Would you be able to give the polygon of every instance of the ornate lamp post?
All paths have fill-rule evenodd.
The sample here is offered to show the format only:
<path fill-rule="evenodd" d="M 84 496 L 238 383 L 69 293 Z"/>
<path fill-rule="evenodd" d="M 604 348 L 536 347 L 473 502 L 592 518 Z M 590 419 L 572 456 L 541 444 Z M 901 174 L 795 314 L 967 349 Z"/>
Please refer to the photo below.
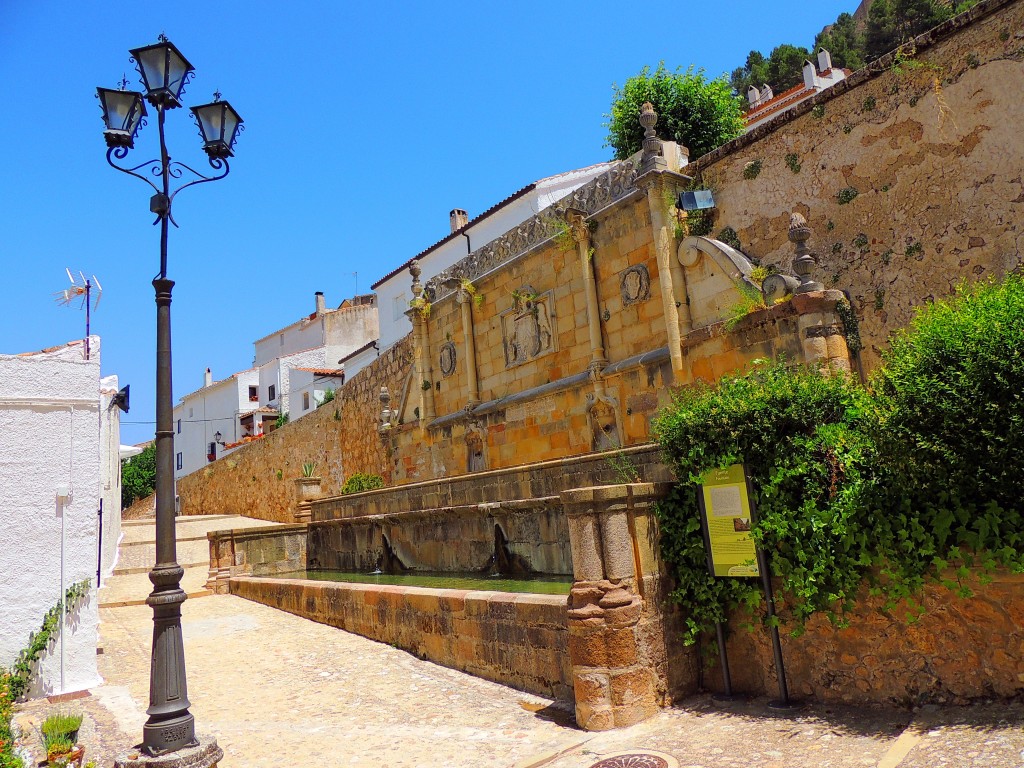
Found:
<path fill-rule="evenodd" d="M 228 159 L 243 122 L 236 111 L 216 93 L 212 103 L 190 108 L 197 122 L 213 174 L 206 175 L 169 157 L 165 141 L 165 112 L 181 106 L 181 93 L 195 70 L 172 43 L 161 34 L 158 43 L 129 51 L 147 92 L 126 91 L 127 81 L 122 81 L 120 90 L 97 88 L 106 128 L 107 162 L 114 168 L 144 181 L 155 190 L 149 205 L 160 226 L 160 271 L 153 281 L 157 307 L 156 448 L 156 562 L 149 575 L 154 587 L 146 602 L 153 608 L 154 624 L 148 720 L 143 729 L 143 753 L 153 757 L 187 748 L 198 748 L 208 754 L 202 764 L 214 765 L 222 754 L 214 741 L 199 743 L 189 708 L 179 608 L 187 597 L 179 585 L 184 572 L 176 560 L 172 410 L 170 307 L 173 282 L 167 278 L 168 223 L 174 223 L 171 206 L 176 195 L 187 187 L 224 178 L 230 170 Z M 132 167 L 118 165 L 134 146 L 134 140 L 148 113 L 142 96 L 156 110 L 160 157 Z M 171 181 L 181 179 L 186 171 L 192 178 L 171 191 Z"/>

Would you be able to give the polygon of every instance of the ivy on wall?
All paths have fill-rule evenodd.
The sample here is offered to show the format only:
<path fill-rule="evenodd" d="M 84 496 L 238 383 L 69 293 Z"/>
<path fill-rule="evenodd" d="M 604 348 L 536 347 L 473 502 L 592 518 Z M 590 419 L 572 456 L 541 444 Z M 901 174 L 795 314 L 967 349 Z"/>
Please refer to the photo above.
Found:
<path fill-rule="evenodd" d="M 696 496 L 701 479 L 712 469 L 743 461 L 752 475 L 758 518 L 751 535 L 771 556 L 773 574 L 780 580 L 781 614 L 798 635 L 809 617 L 820 612 L 841 627 L 863 594 L 883 594 L 887 610 L 904 604 L 906 620 L 914 621 L 923 610 L 915 599 L 927 581 L 939 582 L 962 596 L 969 596 L 975 566 L 982 580 L 997 566 L 1024 573 L 1024 503 L 1018 490 L 1024 463 L 1024 357 L 1024 279 L 1013 275 L 1004 282 L 962 288 L 954 299 L 921 309 L 909 329 L 899 334 L 867 388 L 848 377 L 776 362 L 763 364 L 747 374 L 723 379 L 716 388 L 701 386 L 682 391 L 654 423 L 657 436 L 680 482 L 659 507 L 663 554 L 676 580 L 674 596 L 687 616 L 686 642 L 690 644 L 738 605 L 757 606 L 762 600 L 758 585 L 746 580 L 708 577 Z"/>

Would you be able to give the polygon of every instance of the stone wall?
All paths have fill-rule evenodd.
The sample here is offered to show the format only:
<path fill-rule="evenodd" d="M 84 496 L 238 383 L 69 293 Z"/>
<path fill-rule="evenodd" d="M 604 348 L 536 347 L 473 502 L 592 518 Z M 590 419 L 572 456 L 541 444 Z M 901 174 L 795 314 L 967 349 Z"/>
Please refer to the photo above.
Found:
<path fill-rule="evenodd" d="M 556 596 L 467 591 L 240 577 L 230 579 L 230 593 L 301 616 L 398 647 L 430 661 L 539 695 L 565 700 L 572 698 L 571 678 L 568 664 L 565 596 Z"/>
<path fill-rule="evenodd" d="M 316 461 L 324 494 L 336 494 L 350 475 L 360 472 L 389 476 L 387 449 L 377 433 L 380 409 L 379 394 L 382 385 L 401 392 L 409 375 L 410 345 L 406 339 L 393 347 L 336 391 L 335 400 L 297 421 L 284 426 L 179 480 L 177 486 L 181 514 L 234 514 L 281 522 L 294 521 L 297 500 L 294 479 L 301 477 L 303 463 Z"/>
<path fill-rule="evenodd" d="M 619 450 L 472 474 L 465 474 L 361 493 L 322 498 L 313 503 L 313 520 L 325 520 L 373 515 L 391 515 L 414 510 L 439 510 L 523 500 L 553 499 L 562 491 L 571 488 L 620 482 L 624 479 L 656 482 L 672 480 L 671 470 L 662 462 L 660 447 L 648 444 Z"/>
<path fill-rule="evenodd" d="M 233 576 L 268 576 L 305 570 L 307 566 L 308 527 L 305 523 L 264 527 L 220 530 L 207 532 L 209 547 L 209 574 L 207 588 L 219 594 L 226 594 L 228 590 L 228 580 Z"/>
<path fill-rule="evenodd" d="M 965 599 L 938 585 L 928 585 L 921 602 L 927 612 L 917 621 L 908 624 L 905 604 L 886 611 L 878 598 L 865 597 L 849 618 L 849 629 L 837 629 L 821 616 L 809 621 L 806 633 L 794 639 L 784 629 L 781 639 L 789 689 L 793 696 L 817 701 L 916 706 L 929 703 L 964 704 L 974 700 L 1019 697 L 1024 691 L 1024 574 L 1000 574 L 988 585 L 971 584 L 976 595 Z M 771 646 L 766 631 L 749 632 L 740 628 L 750 617 L 739 613 L 730 618 L 732 630 L 727 644 L 733 688 L 737 692 L 774 695 L 777 690 Z M 709 671 L 709 685 L 720 686 L 718 668 Z"/>
<path fill-rule="evenodd" d="M 370 572 L 378 568 L 392 573 L 404 569 L 453 572 L 484 572 L 493 567 L 495 572 L 509 574 L 517 569 L 548 574 L 571 574 L 571 558 L 565 518 L 559 505 L 550 500 L 527 500 L 507 503 L 491 503 L 454 508 L 417 510 L 398 514 L 368 516 L 310 524 L 307 556 L 310 568 L 346 571 Z M 505 567 L 498 567 L 504 558 L 510 562 Z"/>
<path fill-rule="evenodd" d="M 791 210 L 802 212 L 815 232 L 811 244 L 820 258 L 818 277 L 827 287 L 848 290 L 859 319 L 865 369 L 875 367 L 891 333 L 907 325 L 917 304 L 949 295 L 959 282 L 1001 275 L 1020 266 L 1024 245 L 1024 181 L 1024 143 L 1019 136 L 1024 117 L 1024 7 L 1020 0 L 988 0 L 918 40 L 912 64 L 897 65 L 889 55 L 798 107 L 718 150 L 686 169 L 714 191 L 718 209 L 713 233 L 730 226 L 737 233 L 742 251 L 766 264 L 789 266 L 791 253 L 786 239 Z M 754 179 L 749 177 L 759 162 L 760 170 Z"/>

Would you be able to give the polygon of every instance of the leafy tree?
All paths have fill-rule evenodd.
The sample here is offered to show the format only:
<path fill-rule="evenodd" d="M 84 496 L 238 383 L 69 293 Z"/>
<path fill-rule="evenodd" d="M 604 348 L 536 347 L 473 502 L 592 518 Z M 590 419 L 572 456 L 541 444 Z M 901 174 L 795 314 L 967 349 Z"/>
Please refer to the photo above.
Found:
<path fill-rule="evenodd" d="M 802 72 L 804 63 L 811 58 L 811 53 L 806 47 L 784 44 L 774 48 L 768 60 L 768 82 L 777 93 L 784 91 L 802 82 L 803 77 Z"/>
<path fill-rule="evenodd" d="M 748 55 L 744 66 L 733 70 L 730 81 L 733 88 L 739 96 L 746 97 L 747 92 L 751 86 L 759 88 L 768 81 L 768 64 L 763 54 L 756 50 L 752 50 Z"/>
<path fill-rule="evenodd" d="M 691 157 L 700 157 L 742 133 L 741 104 L 724 75 L 710 80 L 706 78 L 703 69 L 693 69 L 669 71 L 662 62 L 653 73 L 646 67 L 637 75 L 628 79 L 621 88 L 615 86 L 612 104 L 605 125 L 608 129 L 607 145 L 613 147 L 616 159 L 625 159 L 641 149 L 644 130 L 638 121 L 643 102 L 651 102 L 659 116 L 657 131 L 660 136 L 681 143 L 689 149 Z"/>
<path fill-rule="evenodd" d="M 949 18 L 952 12 L 946 5 L 935 0 L 874 0 L 869 11 L 865 37 L 866 57 L 868 61 L 876 59 L 914 37 L 924 32 Z"/>
<path fill-rule="evenodd" d="M 733 71 L 730 83 L 739 95 L 745 97 L 749 86 L 761 88 L 765 83 L 772 87 L 776 95 L 802 82 L 802 70 L 804 62 L 812 56 L 807 48 L 786 44 L 775 47 L 767 59 L 759 51 L 751 51 L 744 66 Z"/>
<path fill-rule="evenodd" d="M 138 499 L 145 498 L 152 494 L 155 488 L 156 466 L 156 451 L 155 443 L 149 445 L 140 454 L 122 460 L 122 508 L 127 508 Z"/>
<path fill-rule="evenodd" d="M 835 23 L 824 30 L 815 38 L 814 47 L 815 52 L 825 49 L 831 54 L 833 65 L 837 67 L 857 70 L 865 66 L 865 48 L 864 35 L 853 16 L 848 13 L 841 13 Z"/>

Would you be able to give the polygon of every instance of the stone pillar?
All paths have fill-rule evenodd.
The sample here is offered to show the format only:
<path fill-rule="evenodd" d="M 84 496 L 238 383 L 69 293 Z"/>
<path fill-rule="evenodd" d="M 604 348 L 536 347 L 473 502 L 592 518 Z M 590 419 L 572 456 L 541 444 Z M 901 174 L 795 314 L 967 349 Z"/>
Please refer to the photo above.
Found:
<path fill-rule="evenodd" d="M 433 419 L 433 396 L 432 375 L 429 357 L 429 336 L 427 319 L 429 315 L 430 302 L 420 281 L 421 269 L 417 261 L 413 260 L 408 269 L 413 278 L 412 289 L 413 298 L 410 309 L 407 313 L 413 325 L 415 388 L 419 405 L 419 421 L 422 426 Z M 431 386 L 427 388 L 423 387 L 423 382 L 430 382 Z"/>
<path fill-rule="evenodd" d="M 838 309 L 839 305 L 848 302 L 843 293 L 837 290 L 824 290 L 795 294 L 791 301 L 797 313 L 797 330 L 805 363 L 821 365 L 825 370 L 852 372 L 854 368 L 846 339 L 846 329 Z"/>
<path fill-rule="evenodd" d="M 591 249 L 590 229 L 585 219 L 585 213 L 579 210 L 570 208 L 564 214 L 571 235 L 577 247 L 583 276 L 587 311 L 589 338 L 591 349 L 591 370 L 602 369 L 608 364 L 603 345 L 598 295 Z"/>
<path fill-rule="evenodd" d="M 466 408 L 471 409 L 480 403 L 475 341 L 472 315 L 473 297 L 464 285 L 459 287 L 455 297 L 461 308 L 461 316 L 466 353 L 467 386 L 469 394 Z"/>
<path fill-rule="evenodd" d="M 654 129 L 658 118 L 650 102 L 643 104 L 640 120 L 645 129 L 640 175 L 636 181 L 636 186 L 646 192 L 650 209 L 655 250 L 672 370 L 676 381 L 682 381 L 683 365 L 680 325 L 680 309 L 685 307 L 686 333 L 690 330 L 688 306 L 685 302 L 685 286 L 674 287 L 674 277 L 678 279 L 680 270 L 673 268 L 675 245 L 674 222 L 668 214 L 667 198 L 675 195 L 675 181 L 687 178 L 669 170 Z"/>
<path fill-rule="evenodd" d="M 570 594 L 568 616 L 570 661 L 572 669 L 577 724 L 587 730 L 606 730 L 635 724 L 656 713 L 660 704 L 658 672 L 649 661 L 652 655 L 647 648 L 649 633 L 643 632 L 641 622 L 645 607 L 642 595 L 643 563 L 634 523 L 635 504 L 649 505 L 659 491 L 654 484 L 640 483 L 578 489 L 561 492 L 561 502 L 568 518 L 574 571 L 574 583 Z"/>
<path fill-rule="evenodd" d="M 206 588 L 217 594 L 229 594 L 229 582 L 236 558 L 233 533 L 230 529 L 222 531 L 212 531 L 207 534 L 210 551 L 210 564 Z"/>

